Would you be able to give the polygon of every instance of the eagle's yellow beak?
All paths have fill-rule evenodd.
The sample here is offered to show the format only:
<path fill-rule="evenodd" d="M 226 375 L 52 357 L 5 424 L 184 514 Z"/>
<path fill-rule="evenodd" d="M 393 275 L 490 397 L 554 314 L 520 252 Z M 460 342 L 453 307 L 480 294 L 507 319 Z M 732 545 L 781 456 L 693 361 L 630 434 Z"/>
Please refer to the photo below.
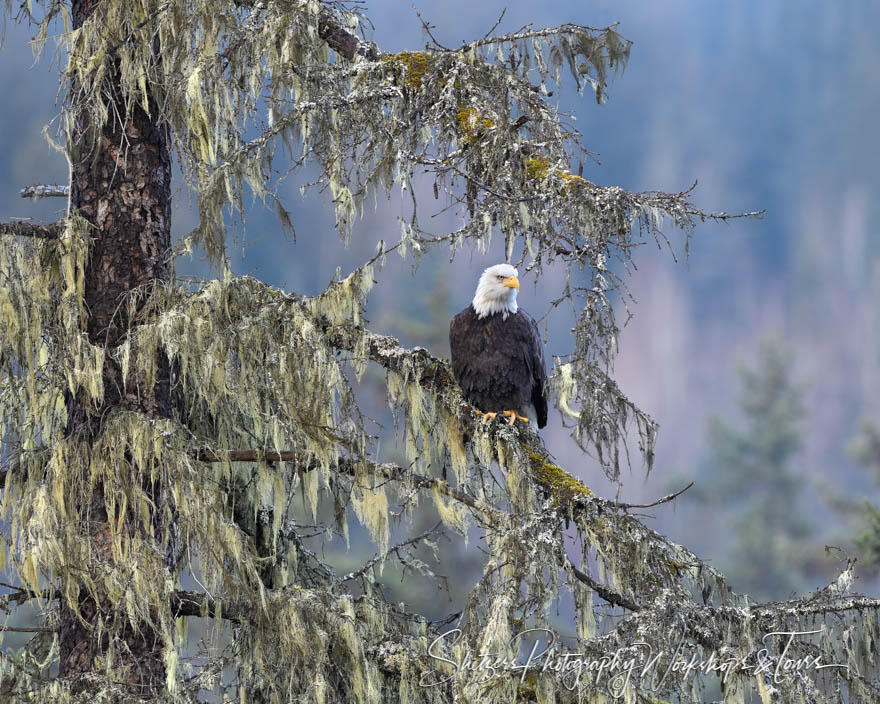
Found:
<path fill-rule="evenodd" d="M 519 290 L 519 284 L 518 280 L 516 276 L 511 275 L 505 279 L 500 282 L 503 285 L 512 288 Z"/>

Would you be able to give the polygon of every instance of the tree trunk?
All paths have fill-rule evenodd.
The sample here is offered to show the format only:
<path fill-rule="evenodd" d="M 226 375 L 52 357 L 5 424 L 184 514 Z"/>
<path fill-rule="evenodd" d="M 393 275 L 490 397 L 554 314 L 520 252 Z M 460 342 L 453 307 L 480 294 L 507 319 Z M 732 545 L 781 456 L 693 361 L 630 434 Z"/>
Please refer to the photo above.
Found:
<path fill-rule="evenodd" d="M 157 121 L 158 108 L 153 100 L 148 115 L 138 103 L 122 125 L 124 98 L 117 80 L 109 98 L 117 105 L 108 111 L 109 119 L 104 125 L 90 124 L 87 113 L 79 113 L 70 146 L 72 166 L 70 209 L 91 224 L 92 247 L 85 275 L 84 303 L 88 312 L 87 331 L 89 342 L 106 348 L 103 376 L 104 404 L 97 410 L 70 398 L 67 433 L 95 439 L 101 432 L 101 421 L 116 410 L 127 410 L 155 417 L 171 417 L 168 363 L 160 361 L 159 381 L 154 388 L 144 388 L 143 380 L 131 378 L 123 385 L 121 366 L 109 358 L 111 350 L 123 341 L 130 322 L 127 305 L 119 305 L 130 291 L 169 277 L 171 178 L 171 163 L 165 126 Z M 161 640 L 147 623 L 134 628 L 116 613 L 108 598 L 82 597 L 78 606 L 82 619 L 66 604 L 62 602 L 60 618 L 60 676 L 75 677 L 95 670 L 95 658 L 106 652 L 113 637 L 115 653 L 123 654 L 127 648 L 133 663 L 129 678 L 133 696 L 151 697 L 160 692 L 165 682 Z M 102 486 L 98 485 L 87 506 L 77 507 L 91 542 L 96 563 L 113 561 L 109 545 L 109 527 Z M 97 6 L 98 0 L 72 0 L 73 27 L 80 28 Z M 149 41 L 148 28 L 131 41 Z M 94 625 L 100 620 L 106 630 L 102 638 Z M 77 96 L 79 86 L 71 85 L 71 96 Z M 92 137 L 98 129 L 97 152 Z"/>

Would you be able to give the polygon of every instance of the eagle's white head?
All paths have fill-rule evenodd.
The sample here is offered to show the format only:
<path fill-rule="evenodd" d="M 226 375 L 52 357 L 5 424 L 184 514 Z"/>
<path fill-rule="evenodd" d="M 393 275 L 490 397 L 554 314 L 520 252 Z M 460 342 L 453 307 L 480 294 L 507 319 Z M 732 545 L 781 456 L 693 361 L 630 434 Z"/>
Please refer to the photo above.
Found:
<path fill-rule="evenodd" d="M 517 313 L 518 307 L 516 299 L 519 286 L 517 269 L 508 264 L 497 264 L 484 270 L 480 278 L 472 304 L 479 318 L 483 318 L 496 313 L 502 313 L 503 319 L 507 317 L 508 313 Z"/>

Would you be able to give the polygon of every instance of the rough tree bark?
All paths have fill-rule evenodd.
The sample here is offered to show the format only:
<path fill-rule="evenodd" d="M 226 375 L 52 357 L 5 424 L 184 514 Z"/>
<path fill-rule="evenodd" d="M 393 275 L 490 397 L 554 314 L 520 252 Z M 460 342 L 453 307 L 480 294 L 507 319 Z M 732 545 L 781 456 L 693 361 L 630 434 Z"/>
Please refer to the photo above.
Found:
<path fill-rule="evenodd" d="M 90 124 L 88 115 L 80 112 L 71 144 L 71 212 L 84 218 L 90 225 L 92 242 L 85 278 L 84 301 L 88 312 L 87 333 L 90 342 L 107 350 L 103 372 L 104 404 L 96 409 L 69 398 L 68 433 L 94 438 L 101 432 L 102 419 L 118 409 L 160 417 L 171 416 L 168 365 L 161 362 L 156 386 L 146 389 L 142 379 L 123 380 L 121 368 L 108 353 L 122 342 L 131 323 L 126 305 L 120 305 L 128 292 L 169 277 L 168 253 L 170 248 L 171 163 L 166 128 L 154 118 L 159 113 L 154 103 L 148 113 L 138 104 L 122 124 L 124 97 L 119 90 L 106 98 L 111 102 L 108 121 L 102 125 Z M 130 683 L 135 694 L 154 696 L 165 684 L 161 641 L 149 624 L 132 625 L 118 620 L 108 601 L 83 597 L 78 605 L 79 614 L 62 602 L 60 617 L 60 675 L 74 677 L 93 671 L 96 658 L 110 647 L 128 649 L 131 665 Z M 78 507 L 84 531 L 89 534 L 96 565 L 113 559 L 110 548 L 110 529 L 101 486 L 97 486 L 89 505 Z M 96 8 L 98 0 L 72 0 L 73 27 L 80 28 Z M 69 99 L 76 102 L 78 87 L 74 82 Z M 95 130 L 99 130 L 97 148 L 93 148 Z M 100 620 L 106 632 L 94 627 Z"/>

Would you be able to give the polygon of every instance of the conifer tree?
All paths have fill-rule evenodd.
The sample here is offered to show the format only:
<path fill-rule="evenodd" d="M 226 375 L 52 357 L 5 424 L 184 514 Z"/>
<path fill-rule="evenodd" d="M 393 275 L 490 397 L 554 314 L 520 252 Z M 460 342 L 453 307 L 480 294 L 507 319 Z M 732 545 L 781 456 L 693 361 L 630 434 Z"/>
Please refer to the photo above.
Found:
<path fill-rule="evenodd" d="M 626 398 L 608 374 L 618 335 L 611 299 L 637 241 L 663 239 L 662 222 L 690 233 L 698 220 L 729 217 L 700 211 L 685 193 L 633 193 L 587 181 L 575 167 L 586 147 L 548 99 L 551 83 L 589 91 L 602 103 L 608 79 L 629 57 L 630 43 L 613 27 L 564 26 L 495 34 L 448 49 L 431 38 L 425 50 L 386 53 L 364 37 L 370 26 L 355 3 L 284 0 L 50 0 L 22 5 L 19 17 L 39 13 L 39 44 L 57 19 L 66 59 L 60 145 L 70 163 L 69 212 L 46 226 L 17 221 L 0 225 L 0 421 L 3 431 L 3 548 L 14 586 L 1 600 L 7 610 L 36 603 L 43 623 L 24 649 L 0 660 L 0 690 L 5 701 L 193 701 L 303 702 L 599 701 L 619 693 L 627 701 L 699 698 L 701 678 L 634 671 L 613 680 L 591 669 L 565 677 L 551 669 L 499 669 L 493 674 L 454 667 L 469 652 L 515 657 L 519 630 L 546 626 L 554 599 L 571 596 L 577 635 L 569 651 L 595 657 L 652 646 L 666 668 L 672 636 L 696 651 L 753 661 L 764 646 L 779 654 L 781 639 L 762 640 L 769 631 L 823 629 L 821 636 L 794 644 L 787 655 L 849 665 L 849 669 L 805 670 L 779 683 L 756 667 L 731 673 L 725 686 L 727 701 L 744 701 L 752 690 L 779 701 L 876 700 L 876 602 L 849 592 L 845 575 L 823 592 L 782 604 L 759 604 L 732 592 L 714 568 L 641 523 L 627 504 L 599 498 L 555 463 L 533 431 L 492 423 L 480 426 L 464 403 L 445 361 L 364 327 L 363 302 L 389 250 L 417 259 L 431 247 L 485 248 L 494 229 L 504 238 L 509 258 L 540 276 L 553 263 L 571 274 L 558 298 L 577 309 L 571 355 L 554 363 L 552 392 L 578 443 L 616 477 L 624 460 L 623 438 L 632 431 L 649 466 L 656 424 Z M 363 207 L 391 188 L 404 188 L 414 204 L 396 242 L 378 242 L 376 256 L 313 298 L 232 274 L 224 262 L 227 231 L 249 192 L 278 210 L 280 228 L 295 221 L 276 194 L 277 167 L 316 166 L 333 202 L 339 236 L 347 243 Z M 434 501 L 447 534 L 479 530 L 486 567 L 453 620 L 432 621 L 384 599 L 376 580 L 383 563 L 401 560 L 430 577 L 432 566 L 412 558 L 414 548 L 438 537 L 433 528 L 391 545 L 389 511 L 397 504 L 417 513 L 419 499 Z M 368 364 L 380 367 L 407 439 L 407 464 L 381 462 L 350 383 Z M 344 574 L 322 559 L 321 541 L 331 527 L 343 531 L 357 519 L 377 542 L 376 556 Z M 198 225 L 177 246 L 170 243 L 171 167 L 174 159 L 198 199 Z M 461 228 L 430 234 L 412 179 L 425 173 L 462 218 Z M 218 279 L 191 287 L 174 278 L 174 257 L 200 246 L 217 266 Z"/>
<path fill-rule="evenodd" d="M 861 524 L 856 537 L 856 543 L 862 554 L 864 563 L 871 569 L 876 569 L 880 563 L 880 508 L 876 501 L 866 501 L 861 505 L 854 505 L 850 502 L 843 507 L 847 515 L 859 515 Z M 875 484 L 880 484 L 880 429 L 873 422 L 865 422 L 851 449 L 854 458 L 863 466 L 872 472 Z"/>
<path fill-rule="evenodd" d="M 805 414 L 801 389 L 791 377 L 791 356 L 779 340 L 771 339 L 762 344 L 754 367 L 742 366 L 739 370 L 740 387 L 739 404 L 743 422 L 740 428 L 716 417 L 709 424 L 709 439 L 712 456 L 705 490 L 711 497 L 709 508 L 714 513 L 722 511 L 733 520 L 723 530 L 732 538 L 730 554 L 724 557 L 730 566 L 726 573 L 732 584 L 758 598 L 783 598 L 804 587 L 804 557 L 809 551 L 807 540 L 812 528 L 800 500 L 805 481 L 793 464 L 802 445 L 801 425 Z"/>

